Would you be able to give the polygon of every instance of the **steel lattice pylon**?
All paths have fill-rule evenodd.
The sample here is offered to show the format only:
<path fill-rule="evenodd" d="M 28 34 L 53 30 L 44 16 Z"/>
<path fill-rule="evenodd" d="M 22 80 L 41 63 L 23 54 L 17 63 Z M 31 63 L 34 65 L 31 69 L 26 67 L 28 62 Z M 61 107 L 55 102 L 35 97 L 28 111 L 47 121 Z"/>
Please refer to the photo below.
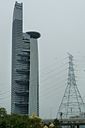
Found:
<path fill-rule="evenodd" d="M 84 108 L 84 103 L 79 91 L 77 87 L 76 80 L 75 81 L 75 76 L 73 64 L 73 57 L 70 53 L 69 55 L 69 66 L 68 75 L 67 86 L 65 90 L 64 97 L 63 95 L 62 101 L 59 108 L 57 116 L 59 117 L 57 118 L 67 118 L 74 117 L 78 117 L 82 114 L 80 113 L 85 113 Z"/>

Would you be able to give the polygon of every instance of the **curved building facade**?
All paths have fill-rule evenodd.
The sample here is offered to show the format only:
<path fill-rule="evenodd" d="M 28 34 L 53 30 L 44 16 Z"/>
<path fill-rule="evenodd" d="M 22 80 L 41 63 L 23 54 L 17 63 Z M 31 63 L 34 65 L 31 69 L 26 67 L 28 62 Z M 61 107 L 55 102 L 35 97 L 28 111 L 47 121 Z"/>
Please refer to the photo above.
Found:
<path fill-rule="evenodd" d="M 29 32 L 23 33 L 23 4 L 21 3 L 17 3 L 16 1 L 15 5 L 13 17 L 13 21 L 12 36 L 12 79 L 11 96 L 11 113 L 21 114 L 26 115 L 32 115 L 32 113 L 36 113 L 34 114 L 39 115 L 39 84 L 38 67 L 38 47 L 37 40 L 40 36 L 41 35 L 37 32 Z"/>

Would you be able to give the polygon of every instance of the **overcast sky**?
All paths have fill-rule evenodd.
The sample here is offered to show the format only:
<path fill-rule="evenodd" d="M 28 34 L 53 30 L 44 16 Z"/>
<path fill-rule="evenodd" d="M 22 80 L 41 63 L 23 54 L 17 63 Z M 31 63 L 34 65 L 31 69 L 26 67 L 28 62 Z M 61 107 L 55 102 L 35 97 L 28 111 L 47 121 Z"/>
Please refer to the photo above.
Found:
<path fill-rule="evenodd" d="M 78 87 L 83 98 L 85 99 L 85 45 L 85 0 L 18 0 L 18 2 L 23 2 L 24 6 L 23 17 L 24 17 L 23 30 L 26 31 L 34 30 L 39 32 L 41 33 L 41 37 L 38 41 L 39 51 L 39 63 L 40 85 L 40 116 L 44 118 L 52 118 L 56 116 L 58 108 L 62 98 L 66 85 L 67 74 L 68 64 L 68 58 L 67 52 L 71 53 L 74 56 L 75 70 Z M 12 24 L 13 10 L 15 2 L 15 0 L 1 0 L 0 3 L 0 57 L 0 104 L 1 108 L 2 106 L 6 107 L 7 111 L 10 112 L 10 101 L 11 79 L 11 61 L 12 29 Z"/>

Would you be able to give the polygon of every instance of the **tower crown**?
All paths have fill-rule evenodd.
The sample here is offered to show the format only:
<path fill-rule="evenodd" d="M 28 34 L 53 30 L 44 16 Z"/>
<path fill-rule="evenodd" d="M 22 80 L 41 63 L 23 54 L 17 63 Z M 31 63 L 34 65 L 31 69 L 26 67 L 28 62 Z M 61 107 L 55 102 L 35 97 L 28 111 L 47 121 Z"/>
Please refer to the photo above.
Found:
<path fill-rule="evenodd" d="M 41 37 L 39 36 L 41 36 L 39 32 L 29 31 L 31 32 L 25 32 L 30 35 L 30 38 L 35 38 L 36 39 Z"/>
<path fill-rule="evenodd" d="M 23 3 L 18 3 L 16 0 L 15 6 L 17 6 L 21 7 Z"/>

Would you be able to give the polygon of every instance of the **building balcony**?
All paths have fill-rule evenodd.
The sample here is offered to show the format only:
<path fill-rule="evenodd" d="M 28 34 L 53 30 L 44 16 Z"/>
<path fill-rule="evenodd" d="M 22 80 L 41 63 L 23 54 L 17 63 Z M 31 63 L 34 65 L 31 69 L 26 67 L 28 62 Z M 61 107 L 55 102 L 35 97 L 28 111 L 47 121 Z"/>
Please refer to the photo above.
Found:
<path fill-rule="evenodd" d="M 16 94 L 21 95 L 26 95 L 30 92 L 27 90 L 18 90 L 20 91 L 15 91 Z"/>
<path fill-rule="evenodd" d="M 30 63 L 30 59 L 17 59 L 17 61 L 21 63 L 26 64 Z"/>
<path fill-rule="evenodd" d="M 25 69 L 16 69 L 16 71 L 20 74 L 29 74 L 29 71 L 31 70 Z"/>
<path fill-rule="evenodd" d="M 29 56 L 30 52 L 30 49 L 23 49 L 23 51 L 21 52 L 28 54 Z"/>
<path fill-rule="evenodd" d="M 26 101 L 27 102 L 21 101 L 17 102 L 15 102 L 15 105 L 23 106 L 27 106 L 29 103 Z"/>
<path fill-rule="evenodd" d="M 25 53 L 21 54 L 18 54 L 18 56 L 30 58 L 29 54 L 27 53 L 23 54 Z"/>
<path fill-rule="evenodd" d="M 28 85 L 29 83 L 29 81 L 27 80 L 23 80 L 19 79 L 21 80 L 15 80 L 17 84 L 24 85 Z"/>

